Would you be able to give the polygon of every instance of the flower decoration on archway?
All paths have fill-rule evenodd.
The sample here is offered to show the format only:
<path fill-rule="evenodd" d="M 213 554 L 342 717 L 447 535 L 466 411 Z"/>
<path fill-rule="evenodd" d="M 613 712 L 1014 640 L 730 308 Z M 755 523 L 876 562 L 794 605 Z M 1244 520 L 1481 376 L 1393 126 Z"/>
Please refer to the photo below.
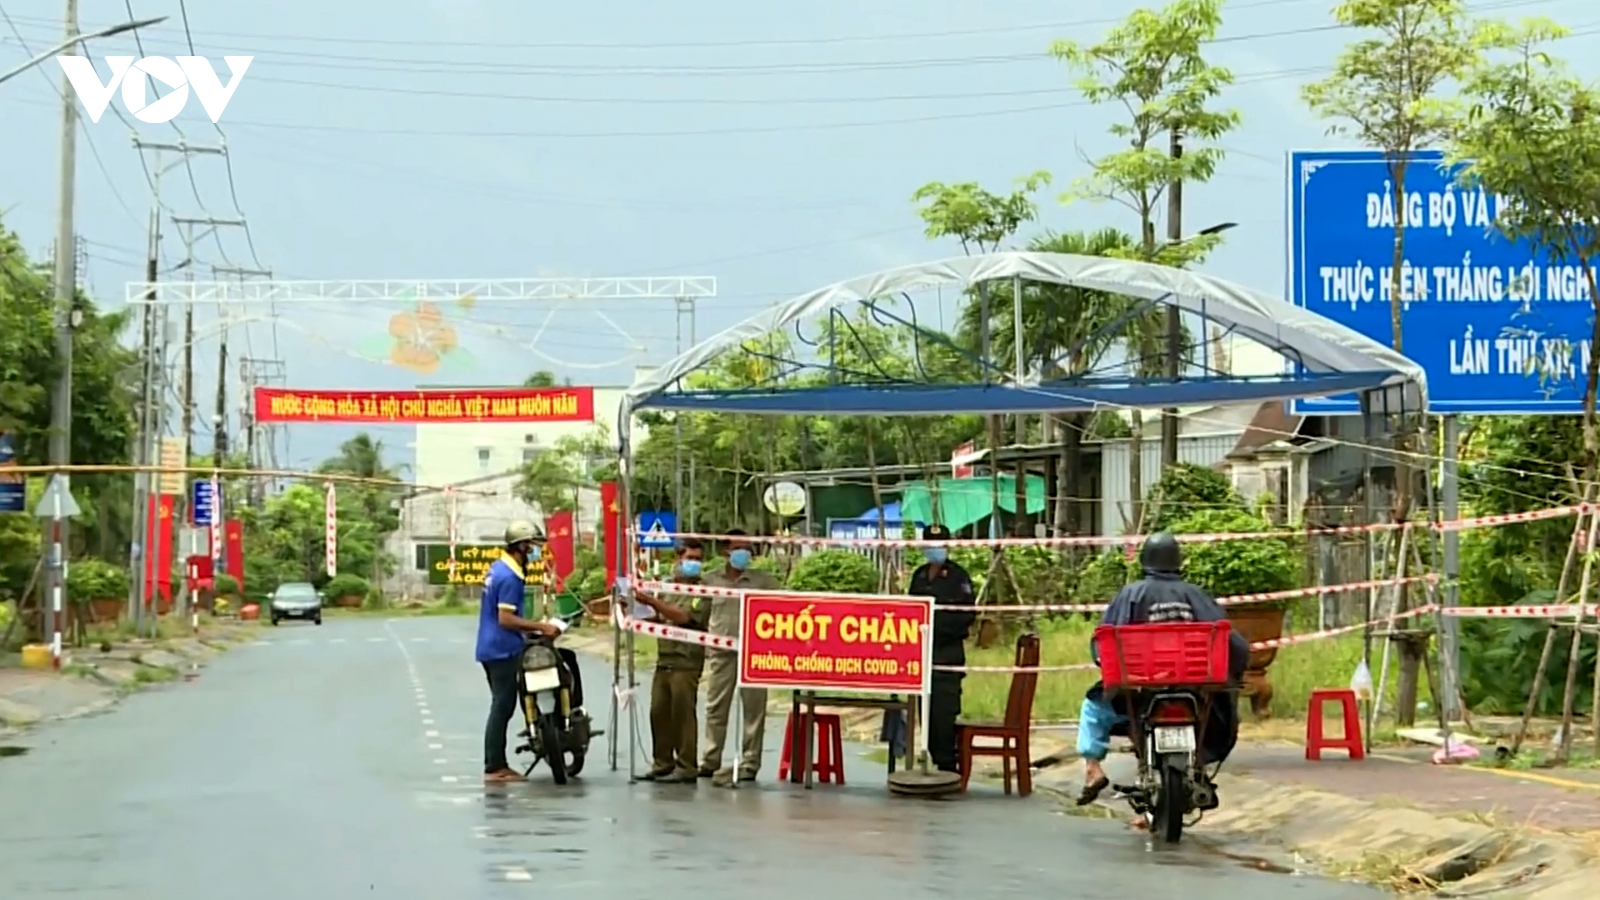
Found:
<path fill-rule="evenodd" d="M 427 301 L 419 301 L 413 311 L 402 311 L 392 316 L 389 322 L 389 332 L 393 340 L 388 356 L 389 363 L 428 375 L 438 370 L 443 360 L 459 348 L 457 332 L 437 306 Z"/>

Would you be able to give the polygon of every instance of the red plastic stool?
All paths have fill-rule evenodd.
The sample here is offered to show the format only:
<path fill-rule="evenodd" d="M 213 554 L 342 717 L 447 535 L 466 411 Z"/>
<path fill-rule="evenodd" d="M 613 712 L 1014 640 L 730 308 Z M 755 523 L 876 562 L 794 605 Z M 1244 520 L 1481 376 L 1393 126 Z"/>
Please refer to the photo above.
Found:
<path fill-rule="evenodd" d="M 819 782 L 826 783 L 845 784 L 841 718 L 835 714 L 811 714 L 815 727 L 815 739 L 816 756 L 811 769 Z M 796 714 L 792 712 L 787 718 L 780 759 L 778 777 L 780 781 L 788 779 L 791 771 L 791 750 L 794 744 L 794 722 Z"/>
<path fill-rule="evenodd" d="M 1323 749 L 1342 749 L 1347 751 L 1349 759 L 1354 761 L 1365 759 L 1361 725 L 1356 696 L 1352 689 L 1318 689 L 1311 692 L 1307 717 L 1306 760 L 1320 761 Z M 1341 736 L 1337 738 L 1326 738 L 1323 729 L 1323 704 L 1336 701 L 1342 709 L 1343 727 Z"/>

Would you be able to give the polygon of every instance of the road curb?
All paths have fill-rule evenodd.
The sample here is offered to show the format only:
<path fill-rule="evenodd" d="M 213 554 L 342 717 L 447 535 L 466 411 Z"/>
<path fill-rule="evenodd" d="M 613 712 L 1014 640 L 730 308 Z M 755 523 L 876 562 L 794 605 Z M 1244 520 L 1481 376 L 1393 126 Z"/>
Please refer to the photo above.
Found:
<path fill-rule="evenodd" d="M 1200 830 L 1185 837 L 1228 854 L 1260 860 L 1287 871 L 1307 870 L 1307 863 L 1320 874 L 1401 890 L 1424 891 L 1440 897 L 1514 897 L 1520 900 L 1574 900 L 1593 897 L 1592 854 L 1566 835 L 1502 827 L 1435 814 L 1409 807 L 1390 807 L 1315 789 L 1271 783 L 1246 776 L 1223 774 L 1217 783 L 1223 807 L 1206 815 Z M 1073 805 L 1082 780 L 1046 769 L 1036 774 L 1035 787 Z M 1116 801 L 1101 799 L 1095 805 L 1114 814 L 1127 808 Z"/>

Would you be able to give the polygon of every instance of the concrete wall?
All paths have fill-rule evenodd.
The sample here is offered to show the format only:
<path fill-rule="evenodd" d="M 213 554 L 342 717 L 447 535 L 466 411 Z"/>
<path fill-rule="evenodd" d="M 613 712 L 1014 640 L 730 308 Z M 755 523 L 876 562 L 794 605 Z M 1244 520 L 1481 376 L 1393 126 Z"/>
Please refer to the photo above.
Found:
<path fill-rule="evenodd" d="M 397 574 L 384 583 L 384 589 L 395 597 L 428 595 L 443 589 L 428 587 L 425 571 L 416 568 L 416 546 L 420 544 L 447 543 L 449 539 L 450 494 L 440 491 L 430 491 L 402 502 L 399 529 L 387 538 L 385 547 L 398 561 Z M 453 492 L 457 519 L 457 540 L 461 543 L 500 542 L 506 525 L 517 519 L 524 519 L 544 527 L 544 512 L 537 507 L 516 497 L 517 473 L 504 474 L 457 483 Z M 599 491 L 591 489 L 582 489 L 577 514 L 579 536 L 597 531 L 600 518 Z"/>

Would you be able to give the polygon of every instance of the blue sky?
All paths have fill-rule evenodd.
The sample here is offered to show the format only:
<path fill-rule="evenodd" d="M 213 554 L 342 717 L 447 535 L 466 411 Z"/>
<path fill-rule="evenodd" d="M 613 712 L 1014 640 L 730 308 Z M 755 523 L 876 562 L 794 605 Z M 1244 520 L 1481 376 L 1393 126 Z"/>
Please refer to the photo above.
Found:
<path fill-rule="evenodd" d="M 978 181 L 997 191 L 1034 169 L 1051 170 L 1059 188 L 1083 173 L 1081 158 L 1115 148 L 1106 131 L 1116 112 L 1084 105 L 1046 49 L 1057 37 L 1090 42 L 1139 3 L 946 0 L 820 0 L 804 4 L 692 3 L 533 4 L 514 0 L 187 1 L 196 54 L 256 56 L 221 121 L 233 171 L 212 156 L 166 174 L 160 194 L 166 215 L 247 216 L 250 236 L 227 228 L 195 250 L 201 265 L 263 263 L 280 277 L 315 279 L 709 274 L 719 277 L 719 297 L 700 306 L 701 337 L 792 294 L 858 274 L 960 252 L 925 239 L 908 196 L 925 181 Z M 1350 33 L 1331 28 L 1329 0 L 1236 0 L 1212 57 L 1239 77 L 1225 101 L 1243 114 L 1243 126 L 1223 142 L 1230 155 L 1212 183 L 1186 190 L 1187 231 L 1225 220 L 1240 224 L 1206 270 L 1275 293 L 1284 282 L 1284 152 L 1339 144 L 1299 101 L 1300 84 L 1321 76 Z M 625 384 L 634 365 L 664 362 L 672 353 L 676 327 L 671 303 L 602 301 L 555 310 L 479 306 L 460 330 L 469 361 L 425 382 L 502 383 L 548 367 L 581 383 Z M 79 131 L 77 223 L 89 255 L 86 283 L 106 304 L 120 304 L 124 282 L 141 279 L 151 192 L 127 128 L 110 113 Z M 407 387 L 417 375 L 367 360 L 387 312 L 311 304 L 230 330 L 232 352 L 287 359 L 289 385 L 304 387 Z M 54 65 L 0 87 L 0 212 L 32 252 L 47 253 L 55 231 L 59 114 Z M 1538 14 L 1594 34 L 1600 12 L 1582 0 L 1479 0 L 1478 10 L 1511 19 Z M 59 39 L 60 0 L 0 0 L 33 52 Z M 1043 203 L 1041 227 L 1062 229 L 1135 224 L 1120 206 L 1057 203 L 1053 189 Z M 135 15 L 172 17 L 141 37 L 145 55 L 186 54 L 178 0 L 131 0 Z M 194 101 L 172 125 L 140 125 L 145 139 L 216 144 L 219 135 Z M 293 430 L 289 463 L 308 464 L 354 430 L 320 425 Z M 124 0 L 81 0 L 85 29 L 127 19 Z M 1568 39 L 1563 53 L 1592 75 L 1600 35 Z M 215 390 L 215 342 L 197 346 L 199 396 Z M 17 38 L 0 19 L 0 69 L 26 58 Z M 92 43 L 89 54 L 138 53 L 131 38 Z M 170 225 L 162 249 L 168 267 L 184 256 Z M 375 429 L 401 455 L 409 428 Z"/>

